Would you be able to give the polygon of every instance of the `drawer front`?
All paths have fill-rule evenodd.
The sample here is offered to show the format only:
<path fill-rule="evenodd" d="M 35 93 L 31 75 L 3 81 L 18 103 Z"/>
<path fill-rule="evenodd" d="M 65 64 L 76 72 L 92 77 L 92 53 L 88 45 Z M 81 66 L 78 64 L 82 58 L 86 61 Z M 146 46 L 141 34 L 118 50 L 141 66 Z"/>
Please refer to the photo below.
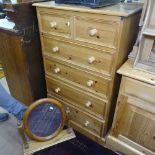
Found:
<path fill-rule="evenodd" d="M 155 104 L 155 86 L 148 84 L 147 84 L 143 82 L 138 81 L 130 78 L 124 77 L 123 76 L 123 80 L 122 84 L 123 82 L 121 89 L 122 92 L 135 97 L 139 98 L 148 102 L 150 102 L 154 104 Z"/>
<path fill-rule="evenodd" d="M 92 117 L 89 115 L 88 115 L 80 110 L 74 107 L 69 106 L 65 104 L 63 104 L 66 112 L 68 116 L 69 122 L 69 123 L 73 121 L 74 122 L 75 122 L 85 129 L 89 130 L 94 133 L 98 135 L 101 135 L 102 125 L 103 127 L 103 122 L 101 122 L 93 117 Z"/>
<path fill-rule="evenodd" d="M 94 132 L 91 131 L 82 126 L 77 123 L 73 121 L 69 121 L 68 125 L 77 131 L 91 139 L 96 142 L 99 143 L 102 136 L 99 135 L 94 133 Z"/>
<path fill-rule="evenodd" d="M 102 100 L 101 99 L 87 93 L 69 85 L 70 84 L 65 84 L 63 81 L 57 80 L 53 78 L 48 78 L 50 77 L 46 76 L 46 80 L 48 92 L 49 92 L 60 98 L 65 101 L 70 102 L 75 105 L 81 108 L 86 111 L 91 113 L 101 118 L 103 118 L 105 114 L 106 103 Z"/>
<path fill-rule="evenodd" d="M 73 63 L 77 65 L 82 66 L 90 70 L 94 71 L 108 75 L 111 75 L 113 70 L 114 59 L 114 55 L 94 49 L 84 47 L 66 42 L 61 41 L 59 40 L 55 40 L 48 38 L 44 37 L 43 40 L 44 49 L 44 53 L 52 56 L 65 61 L 70 62 L 68 63 Z"/>
<path fill-rule="evenodd" d="M 90 73 L 68 65 L 61 63 L 59 63 L 53 60 L 47 59 L 45 59 L 45 69 L 47 74 L 53 74 L 59 77 L 64 78 L 73 82 L 79 86 L 84 86 L 84 89 L 88 89 L 86 90 L 89 91 L 96 94 L 96 93 L 101 96 L 107 98 L 108 96 L 110 84 L 110 80 L 107 80 L 101 77 L 94 75 Z"/>
<path fill-rule="evenodd" d="M 62 15 L 49 13 L 40 12 L 40 26 L 41 32 L 43 32 L 54 35 L 66 37 L 68 38 L 71 37 L 71 24 L 72 26 L 71 18 L 70 16 L 66 16 L 61 14 Z"/>
<path fill-rule="evenodd" d="M 76 17 L 75 24 L 75 39 L 81 41 L 87 42 L 102 46 L 106 46 L 112 48 L 116 48 L 116 46 L 118 38 L 118 23 L 116 22 L 105 20 L 104 19 L 96 20 L 88 18 Z"/>

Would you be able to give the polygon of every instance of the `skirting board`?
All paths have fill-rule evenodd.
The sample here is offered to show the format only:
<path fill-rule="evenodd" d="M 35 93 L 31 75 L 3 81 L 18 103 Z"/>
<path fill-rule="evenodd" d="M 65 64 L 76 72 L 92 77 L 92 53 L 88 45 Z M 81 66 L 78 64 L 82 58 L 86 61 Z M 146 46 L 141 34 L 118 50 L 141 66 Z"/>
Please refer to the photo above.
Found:
<path fill-rule="evenodd" d="M 121 135 L 118 136 L 118 138 L 113 137 L 115 136 L 108 135 L 107 138 L 106 143 L 106 147 L 114 151 L 115 152 L 122 154 L 122 153 L 128 155 L 155 155 L 155 153 L 151 151 L 146 148 L 142 147 L 142 146 L 136 143 Z"/>
<path fill-rule="evenodd" d="M 74 132 L 72 128 L 68 128 L 68 129 L 63 130 L 59 135 L 52 139 L 48 141 L 42 142 L 38 142 L 31 140 L 28 142 L 29 148 L 25 149 L 23 145 L 23 154 L 26 155 L 30 155 L 36 152 L 47 148 L 53 146 L 62 142 L 67 141 L 76 137 Z"/>

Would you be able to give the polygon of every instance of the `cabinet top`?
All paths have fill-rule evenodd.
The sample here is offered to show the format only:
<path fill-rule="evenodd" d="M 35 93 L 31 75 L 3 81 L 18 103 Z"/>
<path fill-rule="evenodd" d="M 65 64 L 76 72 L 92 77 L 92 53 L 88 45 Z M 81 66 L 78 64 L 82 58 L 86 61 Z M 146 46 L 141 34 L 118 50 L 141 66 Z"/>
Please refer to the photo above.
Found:
<path fill-rule="evenodd" d="M 120 68 L 120 69 L 116 72 L 124 76 L 126 76 L 140 81 L 145 82 L 150 84 L 155 85 L 155 75 L 153 74 L 151 74 L 147 72 L 136 69 L 133 68 L 133 62 L 130 60 L 126 61 Z"/>
<path fill-rule="evenodd" d="M 95 13 L 102 14 L 117 16 L 122 16 L 127 17 L 133 14 L 142 10 L 142 6 L 144 6 L 140 3 L 120 3 L 113 5 L 105 7 L 94 9 L 92 9 L 88 7 L 76 5 L 70 5 L 62 4 L 58 4 L 53 1 L 51 1 L 47 2 L 35 3 L 32 5 L 35 6 L 42 8 L 51 8 L 56 9 L 67 10 L 81 12 Z"/>

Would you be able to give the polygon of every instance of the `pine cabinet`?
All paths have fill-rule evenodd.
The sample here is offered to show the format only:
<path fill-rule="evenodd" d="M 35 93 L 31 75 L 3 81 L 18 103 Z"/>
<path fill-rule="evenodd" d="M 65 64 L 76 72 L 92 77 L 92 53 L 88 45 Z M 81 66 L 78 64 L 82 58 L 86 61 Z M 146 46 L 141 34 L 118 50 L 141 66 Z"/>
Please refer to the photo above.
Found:
<path fill-rule="evenodd" d="M 118 72 L 122 75 L 121 87 L 120 88 L 113 124 L 110 134 L 107 138 L 107 146 L 112 149 L 119 152 L 129 155 L 155 155 L 155 84 L 154 79 L 155 81 L 155 76 L 141 71 L 136 70 L 132 68 L 132 62 L 128 61 L 122 67 Z"/>

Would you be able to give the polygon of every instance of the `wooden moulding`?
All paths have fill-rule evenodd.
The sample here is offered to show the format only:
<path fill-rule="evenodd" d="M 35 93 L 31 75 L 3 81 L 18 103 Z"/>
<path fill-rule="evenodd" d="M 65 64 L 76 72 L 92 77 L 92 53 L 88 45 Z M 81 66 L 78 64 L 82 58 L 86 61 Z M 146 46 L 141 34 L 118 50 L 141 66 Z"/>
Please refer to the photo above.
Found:
<path fill-rule="evenodd" d="M 155 153 L 141 146 L 125 137 L 121 135 L 117 138 L 116 138 L 112 136 L 108 136 L 107 138 L 106 147 L 110 148 L 111 149 L 116 152 L 121 154 L 124 153 L 128 155 L 155 155 Z"/>

